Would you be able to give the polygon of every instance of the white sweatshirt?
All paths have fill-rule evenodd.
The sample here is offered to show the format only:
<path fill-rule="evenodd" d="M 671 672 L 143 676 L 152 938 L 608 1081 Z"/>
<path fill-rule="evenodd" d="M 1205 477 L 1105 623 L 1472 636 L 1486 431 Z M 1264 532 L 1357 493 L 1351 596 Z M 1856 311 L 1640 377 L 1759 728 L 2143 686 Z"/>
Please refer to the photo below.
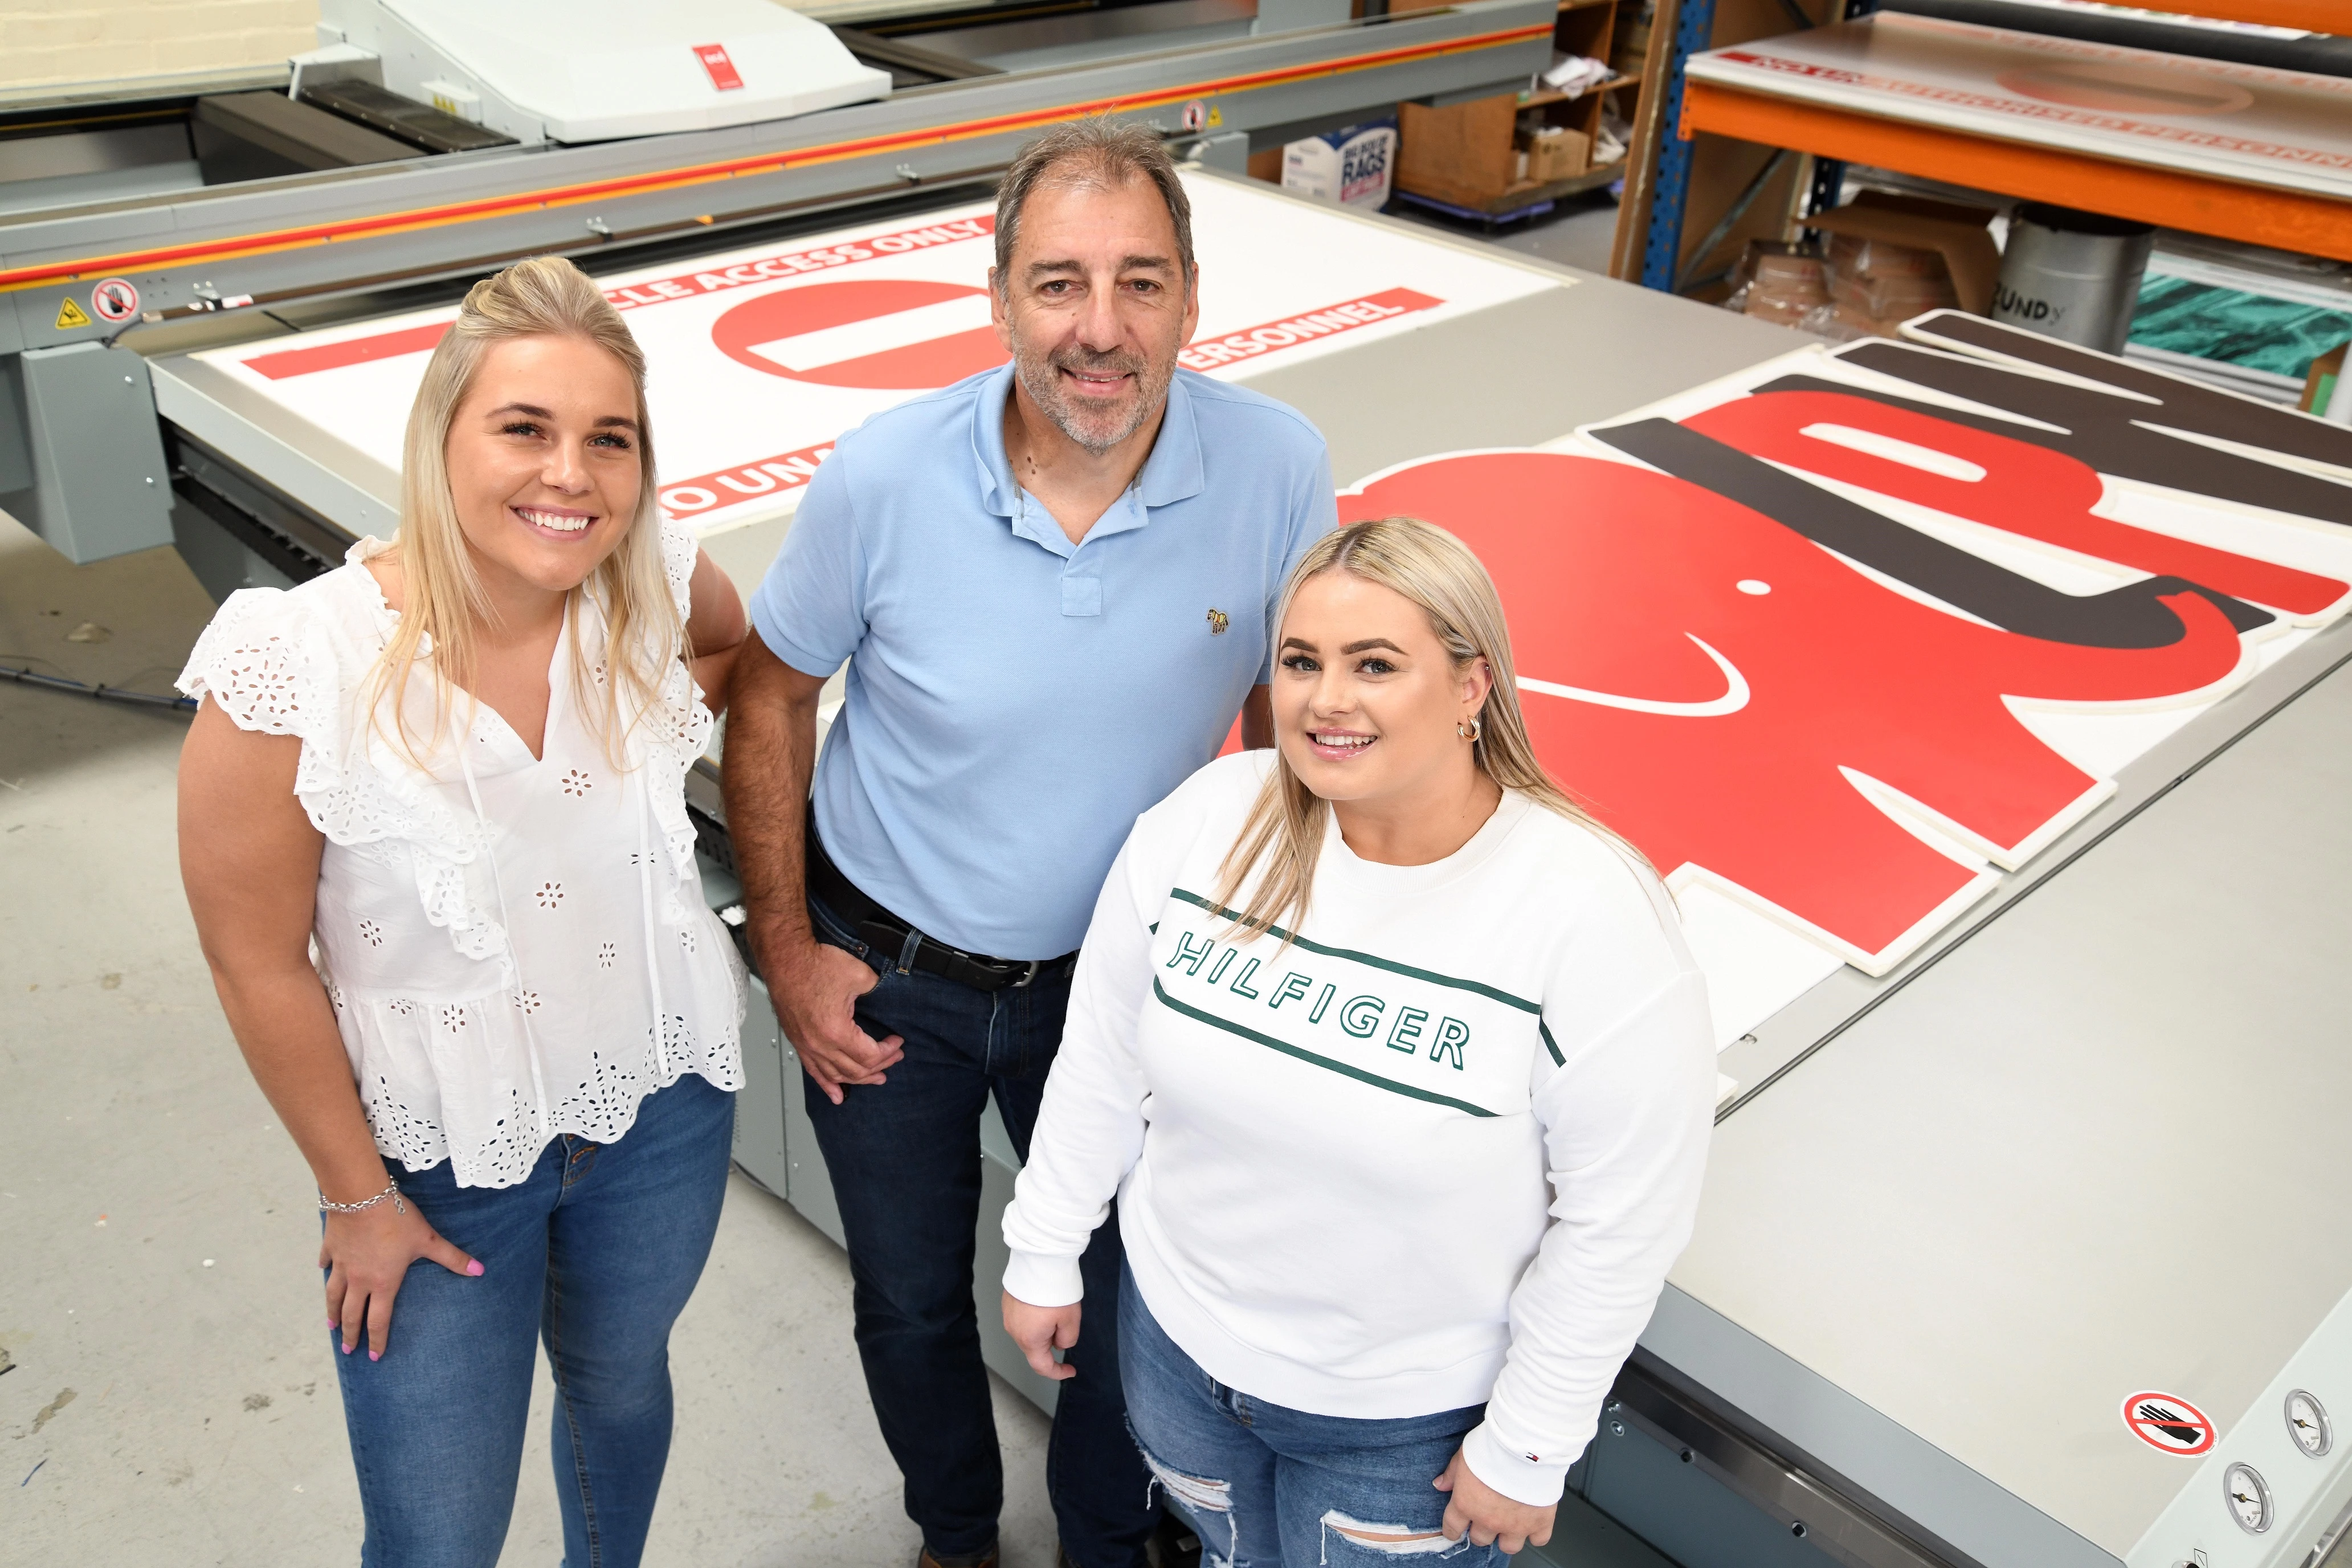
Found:
<path fill-rule="evenodd" d="M 1552 1504 L 1692 1227 L 1717 1083 L 1704 985 L 1657 880 L 1598 836 L 1515 793 L 1454 856 L 1423 867 L 1361 861 L 1328 829 L 1299 940 L 1286 950 L 1279 933 L 1237 943 L 1209 900 L 1273 755 L 1259 751 L 1215 761 L 1138 820 L 1102 890 L 1081 952 L 1063 1044 L 1003 1233 L 1013 1253 L 1004 1289 L 1036 1306 L 1080 1300 L 1079 1254 L 1118 1193 L 1128 1258 L 1147 1305 L 1171 1339 L 1221 1384 L 1308 1413 L 1362 1418 L 1413 1416 L 1488 1402 L 1486 1418 L 1464 1444 L 1471 1469 L 1496 1490 L 1537 1506 Z"/>

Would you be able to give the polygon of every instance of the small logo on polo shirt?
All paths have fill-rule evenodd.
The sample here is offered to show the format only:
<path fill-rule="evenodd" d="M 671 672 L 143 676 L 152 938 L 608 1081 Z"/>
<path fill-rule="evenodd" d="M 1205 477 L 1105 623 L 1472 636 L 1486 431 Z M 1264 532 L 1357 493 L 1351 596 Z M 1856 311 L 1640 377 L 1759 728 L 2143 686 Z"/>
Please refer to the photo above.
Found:
<path fill-rule="evenodd" d="M 1228 629 L 1231 624 L 1229 616 L 1223 611 L 1213 607 L 1208 610 L 1206 618 L 1212 635 L 1221 635 Z"/>

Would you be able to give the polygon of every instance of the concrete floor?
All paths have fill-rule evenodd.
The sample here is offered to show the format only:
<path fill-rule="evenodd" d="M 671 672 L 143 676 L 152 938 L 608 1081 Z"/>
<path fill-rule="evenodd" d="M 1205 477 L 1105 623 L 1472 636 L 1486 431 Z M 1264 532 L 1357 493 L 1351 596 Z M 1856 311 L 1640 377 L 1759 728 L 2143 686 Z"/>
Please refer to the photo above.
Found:
<path fill-rule="evenodd" d="M 177 877 L 173 792 L 183 717 L 0 683 L 0 1565 L 328 1564 L 357 1558 L 360 1517 L 314 1267 L 317 1225 L 309 1173 L 242 1066 L 201 961 Z M 848 1268 L 839 1250 L 776 1200 L 738 1177 L 730 1188 L 712 1260 L 674 1336 L 677 1436 L 646 1563 L 857 1568 L 913 1561 L 919 1537 L 899 1509 L 898 1475 L 875 1426 L 850 1339 Z M 0 659 L 76 679 L 164 692 L 213 607 L 173 552 L 163 549 L 77 569 L 0 514 Z M 998 1424 L 1007 1457 L 1007 1568 L 1046 1568 L 1054 1555 L 1043 1487 L 1044 1417 L 998 1382 Z M 546 1445 L 546 1377 L 503 1564 L 551 1568 L 562 1555 Z M 104 641 L 68 640 L 86 622 L 108 629 Z"/>

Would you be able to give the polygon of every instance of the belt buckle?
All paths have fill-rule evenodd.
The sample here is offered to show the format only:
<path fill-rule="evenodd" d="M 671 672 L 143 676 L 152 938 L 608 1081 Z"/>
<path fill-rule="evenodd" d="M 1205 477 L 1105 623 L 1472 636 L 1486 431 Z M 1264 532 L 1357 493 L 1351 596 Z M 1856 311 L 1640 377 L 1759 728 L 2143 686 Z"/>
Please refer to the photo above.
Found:
<path fill-rule="evenodd" d="M 1024 973 L 1009 983 L 1010 988 L 1025 988 L 1039 975 L 1044 961 L 1027 961 Z"/>

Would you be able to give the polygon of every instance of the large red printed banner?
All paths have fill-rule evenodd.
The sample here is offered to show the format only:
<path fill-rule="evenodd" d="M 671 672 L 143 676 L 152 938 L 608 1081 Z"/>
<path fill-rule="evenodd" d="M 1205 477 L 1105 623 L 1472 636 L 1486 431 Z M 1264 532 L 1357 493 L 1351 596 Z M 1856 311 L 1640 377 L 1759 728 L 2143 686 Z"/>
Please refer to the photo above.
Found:
<path fill-rule="evenodd" d="M 1884 973 L 2114 792 L 2113 766 L 2259 668 L 2266 655 L 2345 612 L 2352 573 L 2352 432 L 1961 315 L 1914 324 L 1936 348 L 1883 343 L 1800 354 L 1580 436 L 1562 450 L 1478 452 L 1424 458 L 1375 477 L 1342 499 L 1342 521 L 1402 513 L 1442 522 L 1478 550 L 1505 595 L 1531 729 L 1547 764 L 1681 887 L 1710 888 L 1874 973 Z"/>

